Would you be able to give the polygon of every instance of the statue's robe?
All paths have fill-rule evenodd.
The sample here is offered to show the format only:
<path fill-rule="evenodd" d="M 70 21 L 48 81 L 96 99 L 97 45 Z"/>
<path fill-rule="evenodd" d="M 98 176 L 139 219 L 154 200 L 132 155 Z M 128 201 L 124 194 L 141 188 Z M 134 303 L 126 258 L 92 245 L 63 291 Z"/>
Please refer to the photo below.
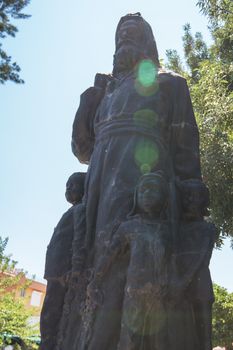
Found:
<path fill-rule="evenodd" d="M 67 286 L 64 300 L 62 313 L 60 319 L 56 342 L 56 347 L 52 350 L 76 349 L 75 340 L 80 328 L 80 324 L 82 323 L 82 309 L 85 303 L 86 295 L 86 287 L 88 280 L 86 277 L 84 267 L 87 253 L 85 247 L 85 206 L 81 203 L 73 207 L 73 238 L 71 244 L 71 249 L 69 253 L 65 251 L 70 260 L 69 264 L 71 273 L 76 273 L 76 277 L 72 279 L 70 274 L 69 282 Z"/>
<path fill-rule="evenodd" d="M 113 78 L 108 84 L 105 91 L 95 87 L 90 88 L 82 94 L 79 108 L 75 117 L 72 142 L 73 150 L 80 161 L 89 164 L 85 185 L 84 201 L 86 208 L 86 246 L 88 251 L 87 262 L 87 268 L 95 266 L 98 257 L 102 255 L 107 242 L 111 239 L 114 226 L 125 220 L 133 205 L 133 194 L 139 179 L 144 172 L 152 172 L 158 170 L 163 170 L 168 178 L 170 189 L 170 216 L 172 223 L 177 219 L 175 194 L 174 185 L 176 177 L 182 180 L 192 178 L 201 179 L 199 152 L 199 136 L 188 89 L 185 79 L 172 73 L 160 71 L 152 88 L 138 89 L 135 71 L 120 79 Z M 112 294 L 109 300 L 110 313 L 106 320 L 111 337 L 110 344 L 102 350 L 116 350 L 120 329 L 120 324 L 127 260 L 123 260 L 114 266 L 105 288 Z M 77 330 L 74 349 L 82 350 L 85 346 L 84 335 Z M 101 325 L 98 333 L 104 336 Z M 70 339 L 75 335 L 69 334 Z M 88 349 L 95 349 L 94 345 Z"/>
<path fill-rule="evenodd" d="M 198 343 L 195 328 L 191 304 L 183 298 L 184 288 L 179 288 L 178 302 L 171 303 L 170 297 L 173 286 L 171 282 L 174 278 L 175 271 L 172 262 L 173 255 L 171 249 L 172 237 L 167 222 L 145 219 L 137 215 L 123 222 L 115 233 L 103 256 L 99 257 L 95 271 L 94 286 L 103 296 L 103 301 L 95 311 L 95 321 L 91 327 L 88 349 L 103 350 L 101 349 L 135 350 L 139 349 L 146 350 L 165 350 L 171 348 L 179 350 L 184 349 L 195 350 Z M 123 258 L 128 253 L 128 264 L 123 295 L 123 309 L 118 328 L 118 337 L 116 337 L 117 331 L 113 332 L 111 325 L 113 316 L 117 310 L 111 309 L 111 291 L 108 287 L 109 276 L 113 274 L 110 266 L 116 266 Z M 104 332 L 102 337 L 100 333 L 101 326 Z M 115 344 L 116 338 L 118 345 Z"/>
<path fill-rule="evenodd" d="M 100 88 L 92 87 L 82 94 L 79 108 L 76 115 L 73 128 L 73 148 L 77 157 L 83 162 L 89 163 L 85 186 L 86 219 L 87 223 L 86 237 L 89 248 L 99 251 L 98 246 L 100 242 L 99 234 L 115 221 L 124 219 L 131 209 L 134 190 L 139 178 L 143 173 L 158 170 L 164 170 L 169 181 L 173 181 L 176 176 L 181 180 L 192 178 L 201 178 L 199 154 L 199 136 L 188 89 L 185 79 L 175 74 L 159 71 L 156 82 L 152 88 L 141 90 L 137 88 L 137 80 L 134 72 L 118 80 L 114 78 L 107 86 L 104 94 Z"/>
<path fill-rule="evenodd" d="M 181 221 L 177 237 L 176 262 L 180 277 L 186 278 L 187 282 L 189 282 L 189 287 L 187 290 L 187 297 L 191 302 L 195 302 L 199 301 L 211 304 L 214 302 L 214 297 L 211 278 L 210 276 L 209 265 L 215 241 L 216 241 L 216 230 L 214 225 L 204 220 L 197 220 L 195 221 Z"/>
<path fill-rule="evenodd" d="M 40 327 L 41 329 L 41 343 L 40 350 L 54 350 L 57 339 L 60 321 L 62 316 L 65 296 L 67 289 L 67 285 L 65 282 L 65 276 L 71 269 L 72 244 L 74 233 L 73 217 L 74 205 L 63 215 L 54 230 L 54 232 L 47 249 L 44 278 L 47 280 L 47 288 L 41 315 Z"/>
<path fill-rule="evenodd" d="M 212 350 L 212 330 L 211 326 L 212 322 L 212 305 L 214 301 L 214 296 L 211 278 L 209 268 L 209 264 L 216 237 L 216 230 L 214 225 L 204 220 L 199 219 L 195 221 L 181 221 L 176 241 L 177 245 L 175 256 L 177 270 L 179 277 L 186 285 L 184 298 L 189 302 L 192 307 L 193 311 L 196 333 L 198 336 L 198 349 Z"/>

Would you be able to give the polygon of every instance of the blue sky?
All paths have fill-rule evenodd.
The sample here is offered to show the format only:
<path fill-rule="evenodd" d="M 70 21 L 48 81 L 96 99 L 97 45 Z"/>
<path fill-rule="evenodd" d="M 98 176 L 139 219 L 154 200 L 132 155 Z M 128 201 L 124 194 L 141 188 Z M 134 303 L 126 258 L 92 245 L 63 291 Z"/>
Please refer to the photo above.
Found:
<path fill-rule="evenodd" d="M 10 83 L 0 87 L 1 121 L 1 130 L 0 147 L 2 167 L 0 175 L 0 193 L 1 197 L 0 210 L 0 235 L 9 237 L 8 251 L 19 262 L 19 266 L 40 278 L 43 276 L 45 252 L 54 228 L 61 216 L 69 207 L 64 198 L 65 183 L 71 173 L 85 169 L 72 154 L 70 144 L 72 122 L 79 103 L 79 95 L 92 84 L 96 72 L 111 72 L 115 29 L 120 17 L 130 12 L 141 12 L 144 17 L 152 26 L 161 59 L 165 57 L 166 49 L 175 48 L 182 54 L 182 26 L 189 21 L 193 31 L 202 31 L 205 41 L 210 42 L 206 19 L 199 13 L 195 0 L 168 0 L 164 2 L 152 0 L 120 0 L 111 2 L 106 0 L 70 0 L 66 2 L 59 0 L 34 0 L 24 11 L 32 15 L 30 19 L 16 22 L 20 31 L 15 38 L 4 40 L 3 46 L 22 68 L 21 75 L 26 84 L 20 86 Z M 211 265 L 212 276 L 215 281 L 233 292 L 233 281 L 226 273 L 226 267 L 233 262 L 233 255 L 227 244 L 221 252 L 215 250 Z"/>

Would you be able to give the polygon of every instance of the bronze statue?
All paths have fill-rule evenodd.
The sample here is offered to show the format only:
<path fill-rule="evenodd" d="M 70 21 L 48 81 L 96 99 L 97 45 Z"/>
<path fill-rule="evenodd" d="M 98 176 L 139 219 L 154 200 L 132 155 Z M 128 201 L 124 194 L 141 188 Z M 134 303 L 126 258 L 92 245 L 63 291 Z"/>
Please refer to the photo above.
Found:
<path fill-rule="evenodd" d="M 72 207 L 64 214 L 55 228 L 52 237 L 48 246 L 46 255 L 45 272 L 44 277 L 47 281 L 47 285 L 46 294 L 41 315 L 41 320 L 40 324 L 41 328 L 41 337 L 42 341 L 40 347 L 41 350 L 54 350 L 56 345 L 59 326 L 63 310 L 65 295 L 67 291 L 72 265 L 72 244 L 74 236 L 74 217 L 73 217 L 76 206 L 81 202 L 84 191 L 84 187 L 85 173 L 78 172 L 71 175 L 66 184 L 66 189 L 65 196 L 67 201 L 72 204 Z"/>
<path fill-rule="evenodd" d="M 122 17 L 117 27 L 115 40 L 116 48 L 114 56 L 112 74 L 96 74 L 94 85 L 82 94 L 73 125 L 72 140 L 72 151 L 81 162 L 88 164 L 82 208 L 82 215 L 75 214 L 75 236 L 72 247 L 72 271 L 69 286 L 76 296 L 65 301 L 66 315 L 63 319 L 59 340 L 56 345 L 56 350 L 160 350 L 171 348 L 175 350 L 211 350 L 211 305 L 213 300 L 212 287 L 208 266 L 214 242 L 214 228 L 202 218 L 207 214 L 208 198 L 201 176 L 199 152 L 199 135 L 185 78 L 161 68 L 156 45 L 150 25 L 138 13 Z M 144 202 L 142 186 L 145 181 L 146 187 L 151 186 L 151 195 Z M 100 285 L 95 288 L 99 273 L 102 277 Z"/>

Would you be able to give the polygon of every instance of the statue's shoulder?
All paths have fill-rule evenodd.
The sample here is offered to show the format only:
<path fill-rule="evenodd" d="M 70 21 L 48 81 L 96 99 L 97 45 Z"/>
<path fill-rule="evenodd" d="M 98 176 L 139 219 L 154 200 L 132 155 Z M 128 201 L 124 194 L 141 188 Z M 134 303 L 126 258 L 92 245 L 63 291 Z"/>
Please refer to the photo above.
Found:
<path fill-rule="evenodd" d="M 113 78 L 112 75 L 103 73 L 97 73 L 95 77 L 94 85 L 86 89 L 81 95 L 81 97 L 91 96 L 89 97 L 91 97 L 96 94 L 99 94 L 104 91 L 108 83 L 112 81 Z"/>
<path fill-rule="evenodd" d="M 137 214 L 133 216 L 128 216 L 127 220 L 123 222 L 120 226 L 120 230 L 125 232 L 126 233 L 141 233 L 145 231 L 146 231 L 150 232 L 155 230 L 158 228 L 164 231 L 168 230 L 168 223 L 162 222 L 163 223 L 153 220 L 151 220 L 143 218 L 139 215 Z"/>
<path fill-rule="evenodd" d="M 205 228 L 210 231 L 214 231 L 216 229 L 214 224 L 208 220 L 204 219 L 200 220 L 188 221 L 181 221 L 181 226 L 185 227 L 184 228 L 188 227 L 195 228 L 201 227 Z"/>
<path fill-rule="evenodd" d="M 69 209 L 72 215 L 72 212 L 74 216 L 78 216 L 79 217 L 80 215 L 84 215 L 86 212 L 86 207 L 84 203 L 82 203 L 84 202 L 78 203 L 74 205 Z"/>
<path fill-rule="evenodd" d="M 62 216 L 54 230 L 52 237 L 49 244 L 49 247 L 53 246 L 56 242 L 62 238 L 65 238 L 67 231 L 69 231 L 73 232 L 73 212 L 74 208 L 73 206 L 67 210 Z"/>
<path fill-rule="evenodd" d="M 186 84 L 186 79 L 182 76 L 179 74 L 175 72 L 164 68 L 160 68 L 158 72 L 158 75 L 160 82 L 168 83 L 173 84 Z"/>
<path fill-rule="evenodd" d="M 58 227 L 62 225 L 66 225 L 67 221 L 69 221 L 73 219 L 74 206 L 71 206 L 62 216 L 58 223 L 56 227 Z"/>
<path fill-rule="evenodd" d="M 210 241 L 215 241 L 216 239 L 216 228 L 214 224 L 205 220 L 199 220 L 197 221 L 185 221 L 180 223 L 180 228 L 179 232 L 181 240 L 189 240 L 189 239 L 194 241 L 196 240 L 203 239 L 201 240 L 207 239 L 207 241 L 212 240 Z"/>
<path fill-rule="evenodd" d="M 120 227 L 120 231 L 128 232 L 132 232 L 133 231 L 138 230 L 138 228 L 142 225 L 142 221 L 139 215 L 134 215 L 136 216 L 128 216 L 128 218 L 120 224 L 119 229 Z"/>
<path fill-rule="evenodd" d="M 159 68 L 158 72 L 159 76 L 169 79 L 173 80 L 176 79 L 186 80 L 183 76 L 173 71 L 169 70 L 165 68 Z"/>
<path fill-rule="evenodd" d="M 81 97 L 80 95 L 81 100 L 84 99 L 90 98 L 90 99 L 97 94 L 98 94 L 98 93 L 101 89 L 94 86 L 91 86 L 81 93 Z"/>

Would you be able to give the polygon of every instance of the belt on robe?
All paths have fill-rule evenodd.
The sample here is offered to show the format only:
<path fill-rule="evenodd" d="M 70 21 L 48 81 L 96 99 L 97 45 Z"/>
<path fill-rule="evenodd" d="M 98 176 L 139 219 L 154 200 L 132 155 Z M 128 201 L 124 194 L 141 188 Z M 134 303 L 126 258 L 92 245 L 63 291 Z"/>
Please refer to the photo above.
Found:
<path fill-rule="evenodd" d="M 117 136 L 115 137 L 124 136 L 135 135 L 137 134 L 151 139 L 157 143 L 161 144 L 162 147 L 167 148 L 165 143 L 161 136 L 160 130 L 154 126 L 153 128 L 147 120 L 137 120 L 132 117 L 128 118 L 119 117 L 119 118 L 112 120 L 100 122 L 94 126 L 95 142 L 100 142 L 104 139 L 108 137 L 112 137 Z"/>

